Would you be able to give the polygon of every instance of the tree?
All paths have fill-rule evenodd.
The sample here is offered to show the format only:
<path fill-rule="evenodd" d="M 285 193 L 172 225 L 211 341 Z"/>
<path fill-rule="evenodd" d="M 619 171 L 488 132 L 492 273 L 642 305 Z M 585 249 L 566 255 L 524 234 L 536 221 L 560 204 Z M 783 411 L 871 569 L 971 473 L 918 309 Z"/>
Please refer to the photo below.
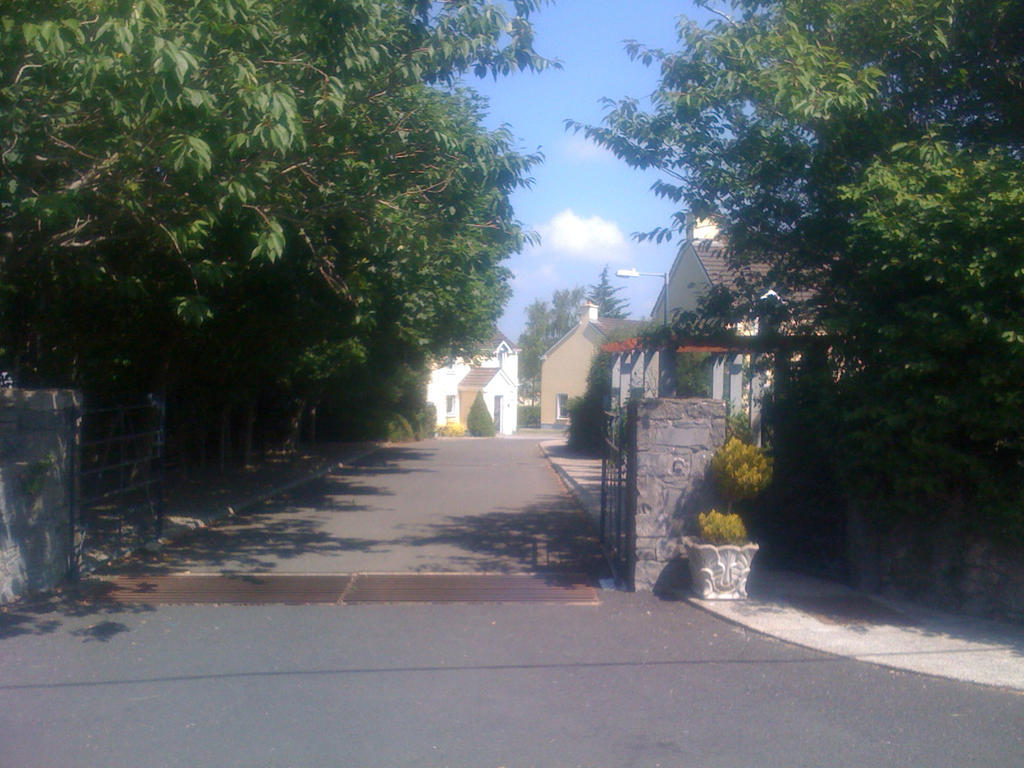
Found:
<path fill-rule="evenodd" d="M 770 263 L 769 279 L 786 301 L 788 326 L 828 335 L 824 374 L 812 376 L 835 449 L 835 467 L 849 492 L 894 519 L 904 515 L 943 517 L 952 508 L 972 505 L 972 521 L 997 533 L 1024 536 L 1021 491 L 1024 484 L 1024 397 L 1019 386 L 1024 369 L 1024 228 L 1021 163 L 1024 149 L 1024 7 L 1010 0 L 737 0 L 733 15 L 700 28 L 689 22 L 680 26 L 681 50 L 672 53 L 628 44 L 633 58 L 660 67 L 661 81 L 648 112 L 634 99 L 613 103 L 601 126 L 572 125 L 634 166 L 663 171 L 655 191 L 701 217 L 715 215 L 726 224 L 735 262 L 753 258 Z M 647 235 L 661 240 L 683 230 L 686 212 L 681 210 L 670 224 Z M 753 317 L 757 302 L 740 308 Z"/>
<path fill-rule="evenodd" d="M 478 391 L 467 416 L 467 430 L 471 436 L 482 437 L 495 437 L 496 431 L 492 417 L 488 411 L 482 393 Z"/>
<path fill-rule="evenodd" d="M 580 285 L 570 289 L 558 289 L 553 293 L 550 303 L 539 299 L 531 303 L 526 309 L 527 321 L 517 343 L 521 350 L 519 371 L 526 395 L 535 401 L 539 396 L 539 384 L 543 354 L 555 343 L 579 322 L 579 314 L 586 295 L 586 289 Z"/>
<path fill-rule="evenodd" d="M 129 4 L 90 0 L 13 0 L 0 11 L 0 165 L 0 354 L 10 359 L 21 383 L 78 386 L 95 393 L 160 391 L 201 424 L 212 412 L 303 410 L 332 392 L 345 392 L 348 413 L 361 415 L 405 402 L 409 367 L 421 366 L 429 353 L 471 344 L 493 326 L 509 293 L 509 272 L 501 263 L 525 240 L 508 198 L 539 158 L 516 153 L 508 130 L 487 131 L 481 124 L 485 102 L 458 84 L 462 74 L 497 74 L 549 65 L 533 51 L 529 15 L 541 1 L 430 3 L 407 0 L 246 0 L 146 0 Z"/>
<path fill-rule="evenodd" d="M 567 439 L 568 445 L 574 449 L 595 456 L 602 456 L 605 448 L 605 414 L 611 395 L 611 377 L 613 361 L 612 353 L 599 349 L 591 360 L 586 381 L 586 389 L 584 395 L 571 399 L 569 403 L 570 420 Z"/>
<path fill-rule="evenodd" d="M 598 306 L 600 317 L 623 319 L 628 316 L 628 301 L 617 295 L 623 290 L 622 286 L 612 287 L 608 275 L 609 268 L 606 264 L 600 275 L 599 282 L 589 287 L 587 299 Z"/>

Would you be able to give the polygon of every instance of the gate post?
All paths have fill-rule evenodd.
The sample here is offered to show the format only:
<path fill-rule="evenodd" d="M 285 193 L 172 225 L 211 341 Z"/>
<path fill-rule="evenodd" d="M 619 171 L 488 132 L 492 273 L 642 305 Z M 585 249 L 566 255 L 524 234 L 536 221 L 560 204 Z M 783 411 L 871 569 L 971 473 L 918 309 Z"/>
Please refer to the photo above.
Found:
<path fill-rule="evenodd" d="M 668 566 L 679 559 L 682 536 L 693 529 L 697 514 L 710 506 L 712 489 L 707 475 L 712 456 L 725 441 L 725 402 L 712 399 L 669 399 L 643 400 L 637 405 L 634 470 L 634 481 L 630 484 L 633 509 L 635 558 L 634 580 L 636 589 L 644 591 L 662 590 L 673 586 L 674 570 Z"/>
<path fill-rule="evenodd" d="M 0 394 L 0 502 L 0 603 L 8 602 L 20 596 L 53 587 L 73 572 L 75 561 L 76 456 L 79 394 L 71 390 L 39 390 L 5 389 Z"/>
<path fill-rule="evenodd" d="M 631 592 L 636 590 L 637 538 L 636 516 L 637 512 L 637 467 L 638 405 L 637 401 L 631 400 L 627 405 L 627 415 L 625 436 L 623 449 L 626 455 L 625 543 L 624 550 L 626 565 L 625 586 Z"/>

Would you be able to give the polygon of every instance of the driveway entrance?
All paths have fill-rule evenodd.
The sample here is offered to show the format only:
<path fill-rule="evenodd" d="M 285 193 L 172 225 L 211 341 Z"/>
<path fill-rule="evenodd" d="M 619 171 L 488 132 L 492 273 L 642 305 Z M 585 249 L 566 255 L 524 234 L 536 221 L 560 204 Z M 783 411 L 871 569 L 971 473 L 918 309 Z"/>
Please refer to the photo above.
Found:
<path fill-rule="evenodd" d="M 534 441 L 519 439 L 463 439 L 427 441 L 384 448 L 361 461 L 358 465 L 337 470 L 214 527 L 200 531 L 172 545 L 142 567 L 149 572 L 302 574 L 423 573 L 583 574 L 592 581 L 603 574 L 603 558 L 588 519 L 567 494 Z"/>

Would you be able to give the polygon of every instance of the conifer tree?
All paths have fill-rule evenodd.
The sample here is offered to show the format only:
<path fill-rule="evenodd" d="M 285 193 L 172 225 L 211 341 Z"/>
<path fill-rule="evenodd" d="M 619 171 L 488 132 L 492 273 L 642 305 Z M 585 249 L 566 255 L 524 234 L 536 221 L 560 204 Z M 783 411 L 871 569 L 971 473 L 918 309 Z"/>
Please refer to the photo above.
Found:
<path fill-rule="evenodd" d="M 478 392 L 469 412 L 467 419 L 467 429 L 470 435 L 480 437 L 491 437 L 495 436 L 495 426 L 492 418 L 488 411 L 483 398 L 482 392 Z"/>

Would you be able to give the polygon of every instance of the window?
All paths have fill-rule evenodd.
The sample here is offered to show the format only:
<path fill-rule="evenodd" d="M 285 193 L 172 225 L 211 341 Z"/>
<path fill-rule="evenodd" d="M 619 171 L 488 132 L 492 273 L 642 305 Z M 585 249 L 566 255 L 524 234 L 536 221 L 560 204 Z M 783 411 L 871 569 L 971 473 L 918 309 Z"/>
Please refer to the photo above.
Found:
<path fill-rule="evenodd" d="M 568 394 L 564 393 L 558 393 L 556 396 L 556 412 L 555 416 L 556 420 L 565 420 L 569 418 L 568 407 Z"/>
<path fill-rule="evenodd" d="M 456 406 L 457 400 L 456 396 L 448 395 L 446 398 L 446 416 L 454 416 L 456 413 Z"/>

